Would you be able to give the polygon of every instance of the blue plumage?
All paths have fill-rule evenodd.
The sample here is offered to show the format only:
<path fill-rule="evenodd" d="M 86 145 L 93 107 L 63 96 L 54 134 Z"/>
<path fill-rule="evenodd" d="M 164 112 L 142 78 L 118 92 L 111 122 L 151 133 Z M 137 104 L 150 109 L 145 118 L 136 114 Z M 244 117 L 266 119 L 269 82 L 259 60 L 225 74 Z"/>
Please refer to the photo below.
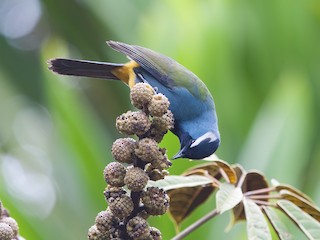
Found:
<path fill-rule="evenodd" d="M 83 61 L 66 59 L 54 59 L 50 61 L 50 69 L 55 72 L 66 75 L 85 76 L 109 79 L 120 79 L 131 87 L 138 82 L 147 82 L 159 92 L 165 95 L 170 100 L 170 107 L 175 119 L 175 125 L 172 132 L 179 137 L 181 147 L 179 152 L 173 158 L 180 158 L 201 159 L 214 153 L 220 144 L 220 137 L 218 129 L 217 118 L 213 98 L 204 83 L 193 73 L 172 59 L 168 57 L 145 48 L 112 41 L 108 41 L 108 45 L 112 48 L 128 56 L 132 61 L 127 64 L 119 64 Z"/>

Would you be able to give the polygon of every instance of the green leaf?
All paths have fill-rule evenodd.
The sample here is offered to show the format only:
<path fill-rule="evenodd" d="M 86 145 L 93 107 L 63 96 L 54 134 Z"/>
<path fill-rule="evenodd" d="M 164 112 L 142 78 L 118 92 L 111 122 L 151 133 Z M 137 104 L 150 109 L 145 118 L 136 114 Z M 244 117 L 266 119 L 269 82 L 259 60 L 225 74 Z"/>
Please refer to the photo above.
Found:
<path fill-rule="evenodd" d="M 257 239 L 262 240 L 272 239 L 270 231 L 268 227 L 267 221 L 266 221 L 262 212 L 258 205 L 253 201 L 249 199 L 244 198 L 243 201 L 247 223 L 248 240 L 253 240 Z"/>
<path fill-rule="evenodd" d="M 266 215 L 277 234 L 280 240 L 289 240 L 293 239 L 292 235 L 289 233 L 286 227 L 281 221 L 278 216 L 271 207 L 264 206 L 262 207 Z"/>
<path fill-rule="evenodd" d="M 204 185 L 212 183 L 212 180 L 206 177 L 197 175 L 196 177 L 195 175 L 189 176 L 177 176 L 171 175 L 173 176 L 166 176 L 164 179 L 156 181 L 149 181 L 147 185 L 147 187 L 158 187 L 163 189 L 166 191 L 172 189 L 182 188 L 185 187 L 192 187 Z"/>
<path fill-rule="evenodd" d="M 233 208 L 242 200 L 243 196 L 241 188 L 240 188 L 228 183 L 222 183 L 216 195 L 217 209 L 220 213 L 221 214 L 224 212 Z"/>
<path fill-rule="evenodd" d="M 301 209 L 291 202 L 286 200 L 280 200 L 276 202 L 278 205 L 284 213 L 288 215 L 288 217 L 292 219 L 304 233 L 309 239 L 320 239 L 320 223 L 308 214 L 301 210 Z"/>
<path fill-rule="evenodd" d="M 303 211 L 306 213 L 307 213 L 318 221 L 320 221 L 320 212 L 319 208 L 310 202 L 305 198 L 302 196 L 292 192 L 284 189 L 285 190 L 280 190 L 280 194 L 282 199 L 287 200 L 291 202 L 298 207 Z"/>

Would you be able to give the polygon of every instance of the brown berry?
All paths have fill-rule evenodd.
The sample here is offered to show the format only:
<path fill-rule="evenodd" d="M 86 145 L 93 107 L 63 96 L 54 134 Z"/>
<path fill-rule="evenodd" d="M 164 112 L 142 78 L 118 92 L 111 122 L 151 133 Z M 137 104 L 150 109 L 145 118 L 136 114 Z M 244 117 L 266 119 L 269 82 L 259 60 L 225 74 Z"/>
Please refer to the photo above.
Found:
<path fill-rule="evenodd" d="M 121 196 L 109 201 L 109 207 L 111 211 L 114 215 L 115 216 L 119 218 L 124 218 L 129 216 L 133 210 L 134 209 L 134 205 L 132 200 L 131 197 L 130 197 L 126 195 L 121 195 Z"/>
<path fill-rule="evenodd" d="M 163 215 L 167 210 L 169 206 L 169 198 L 165 191 L 164 190 L 157 187 L 150 187 L 145 191 L 141 194 L 142 201 L 148 214 L 153 215 Z"/>
<path fill-rule="evenodd" d="M 150 215 L 145 211 L 147 210 L 143 210 L 141 211 L 136 215 L 139 217 L 143 218 L 144 219 L 148 219 Z"/>
<path fill-rule="evenodd" d="M 95 223 L 98 230 L 104 235 L 110 235 L 117 222 L 116 218 L 110 210 L 107 210 L 99 212 L 95 220 Z"/>
<path fill-rule="evenodd" d="M 153 95 L 154 95 L 154 91 L 152 87 L 149 84 L 145 83 L 137 83 L 131 88 L 130 93 L 130 97 L 132 105 L 140 109 L 143 109 L 143 107 L 148 105 L 151 100 Z"/>
<path fill-rule="evenodd" d="M 158 169 L 154 169 L 148 172 L 148 177 L 149 175 L 150 180 L 157 181 L 163 179 L 165 178 L 163 177 L 167 176 L 163 174 L 162 171 L 161 171 Z"/>
<path fill-rule="evenodd" d="M 165 154 L 163 155 L 159 155 L 159 157 L 153 161 L 152 162 L 151 164 L 153 168 L 160 169 L 158 170 L 168 169 L 172 164 L 173 163 L 169 160 L 167 155 Z"/>
<path fill-rule="evenodd" d="M 148 116 L 143 112 L 141 111 L 136 112 L 128 111 L 128 112 L 121 115 L 116 119 L 116 126 L 118 130 L 119 131 L 124 134 L 131 135 L 135 134 L 138 135 L 142 135 L 144 134 L 150 129 L 151 123 Z"/>
<path fill-rule="evenodd" d="M 150 129 L 148 133 L 147 137 L 154 140 L 158 143 L 160 143 L 162 140 L 164 136 L 167 132 L 167 131 L 158 130 L 155 126 L 151 125 Z"/>
<path fill-rule="evenodd" d="M 156 141 L 152 139 L 148 138 L 145 138 L 138 141 L 135 151 L 136 156 L 140 158 L 142 161 L 146 162 L 150 162 L 158 158 L 159 154 L 161 154 L 159 150 L 159 147 Z"/>
<path fill-rule="evenodd" d="M 18 234 L 19 228 L 17 223 L 15 219 L 11 217 L 5 217 L 1 219 L 0 218 L 0 223 L 5 223 L 9 225 L 13 231 L 13 234 L 15 238 Z"/>
<path fill-rule="evenodd" d="M 160 230 L 158 230 L 158 229 L 154 227 L 150 227 L 150 233 L 152 237 L 153 240 L 162 240 L 162 236 Z"/>
<path fill-rule="evenodd" d="M 126 227 L 128 235 L 135 240 L 141 240 L 148 239 L 150 236 L 150 231 L 149 226 L 146 220 L 140 217 L 133 217 L 135 218 L 130 219 L 127 224 Z"/>
<path fill-rule="evenodd" d="M 124 181 L 128 188 L 129 189 L 133 191 L 142 191 L 147 184 L 149 178 L 146 172 L 144 172 L 141 168 L 137 167 L 132 167 L 134 168 L 129 168 L 127 171 L 127 173 L 124 179 Z"/>
<path fill-rule="evenodd" d="M 112 198 L 114 199 L 123 195 L 127 193 L 126 192 L 122 187 L 117 187 L 110 185 L 109 185 L 105 188 L 104 195 L 105 197 L 108 202 L 109 202 L 109 199 Z"/>
<path fill-rule="evenodd" d="M 116 160 L 123 163 L 132 163 L 132 155 L 134 152 L 136 144 L 136 142 L 134 139 L 130 138 L 120 138 L 115 141 L 112 146 L 112 154 L 115 160 Z"/>
<path fill-rule="evenodd" d="M 115 162 L 111 162 L 105 167 L 104 172 L 104 176 L 107 183 L 113 186 L 115 186 L 119 187 L 124 186 L 124 178 L 126 174 L 126 169 L 121 163 Z"/>
<path fill-rule="evenodd" d="M 12 229 L 8 224 L 4 223 L 0 223 L 0 239 L 3 240 L 11 240 L 14 236 L 13 230 Z"/>
<path fill-rule="evenodd" d="M 160 117 L 153 117 L 152 124 L 152 126 L 158 130 L 159 131 L 165 132 L 173 128 L 174 126 L 174 120 L 172 112 L 169 109 L 165 114 Z"/>
<path fill-rule="evenodd" d="M 167 112 L 170 104 L 168 98 L 164 95 L 160 93 L 158 93 L 152 97 L 152 99 L 148 106 L 148 109 L 151 115 L 153 116 L 160 117 Z"/>
<path fill-rule="evenodd" d="M 105 240 L 110 239 L 108 235 L 102 233 L 98 230 L 96 225 L 94 225 L 90 227 L 88 231 L 88 239 L 91 240 Z"/>

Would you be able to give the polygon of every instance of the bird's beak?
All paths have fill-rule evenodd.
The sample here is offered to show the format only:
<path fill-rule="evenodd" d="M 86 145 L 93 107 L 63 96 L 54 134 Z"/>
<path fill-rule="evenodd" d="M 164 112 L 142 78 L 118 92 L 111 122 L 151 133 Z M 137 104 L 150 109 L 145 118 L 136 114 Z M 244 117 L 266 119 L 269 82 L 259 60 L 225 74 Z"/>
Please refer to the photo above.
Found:
<path fill-rule="evenodd" d="M 177 154 L 172 157 L 173 160 L 176 159 L 183 157 L 185 155 L 183 153 L 184 149 L 181 149 Z"/>

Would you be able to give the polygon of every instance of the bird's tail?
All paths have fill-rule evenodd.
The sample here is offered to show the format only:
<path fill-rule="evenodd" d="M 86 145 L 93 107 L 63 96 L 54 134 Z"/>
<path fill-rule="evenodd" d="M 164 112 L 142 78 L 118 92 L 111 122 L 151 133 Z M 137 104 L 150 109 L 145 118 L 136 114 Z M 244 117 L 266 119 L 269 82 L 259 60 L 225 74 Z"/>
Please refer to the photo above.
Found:
<path fill-rule="evenodd" d="M 49 60 L 48 65 L 49 63 L 49 69 L 56 73 L 64 75 L 81 76 L 97 78 L 116 80 L 119 80 L 119 78 L 115 76 L 112 72 L 115 68 L 124 66 L 121 64 L 109 63 L 92 61 L 78 60 L 67 59 L 59 58 Z"/>

